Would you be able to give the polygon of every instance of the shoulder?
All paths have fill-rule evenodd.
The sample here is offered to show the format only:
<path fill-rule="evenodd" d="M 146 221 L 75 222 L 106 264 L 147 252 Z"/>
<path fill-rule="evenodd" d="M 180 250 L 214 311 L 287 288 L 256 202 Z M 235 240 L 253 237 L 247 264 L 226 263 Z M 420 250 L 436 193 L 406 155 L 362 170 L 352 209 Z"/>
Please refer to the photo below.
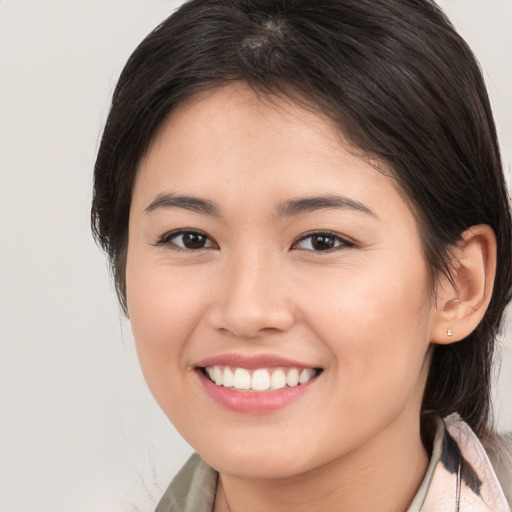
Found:
<path fill-rule="evenodd" d="M 485 502 L 490 503 L 497 502 L 491 510 L 503 510 L 497 505 L 506 499 L 510 507 L 512 486 L 512 436 L 489 435 L 484 439 L 479 439 L 471 428 L 455 414 L 444 419 L 447 430 L 458 446 L 466 468 L 473 472 L 480 483 L 478 487 L 478 493 Z"/>
<path fill-rule="evenodd" d="M 435 417 L 436 430 L 432 448 L 431 462 L 424 481 L 408 512 L 430 512 L 449 511 L 498 512 L 511 512 L 503 489 L 510 486 L 505 483 L 511 481 L 505 465 L 499 479 L 491 459 L 496 451 L 501 454 L 502 440 L 495 437 L 491 449 L 486 449 L 481 441 L 467 424 L 456 413 L 445 418 Z"/>
<path fill-rule="evenodd" d="M 217 484 L 218 473 L 212 468 L 195 452 L 189 459 L 174 478 L 159 502 L 155 512 L 211 512 L 213 508 Z"/>
<path fill-rule="evenodd" d="M 504 435 L 493 434 L 483 439 L 482 443 L 488 455 L 495 472 L 510 505 L 512 506 L 512 432 Z"/>

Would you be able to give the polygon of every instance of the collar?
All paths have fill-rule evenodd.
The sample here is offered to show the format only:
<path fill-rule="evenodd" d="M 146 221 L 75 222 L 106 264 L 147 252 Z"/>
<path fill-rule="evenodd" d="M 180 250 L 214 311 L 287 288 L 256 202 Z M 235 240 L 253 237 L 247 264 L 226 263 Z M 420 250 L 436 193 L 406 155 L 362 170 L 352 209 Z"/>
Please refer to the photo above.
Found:
<path fill-rule="evenodd" d="M 407 512 L 510 512 L 505 496 L 487 455 L 480 441 L 468 425 L 457 416 L 457 414 L 453 414 L 444 419 L 434 417 L 436 428 L 431 460 L 424 479 L 416 495 Z"/>

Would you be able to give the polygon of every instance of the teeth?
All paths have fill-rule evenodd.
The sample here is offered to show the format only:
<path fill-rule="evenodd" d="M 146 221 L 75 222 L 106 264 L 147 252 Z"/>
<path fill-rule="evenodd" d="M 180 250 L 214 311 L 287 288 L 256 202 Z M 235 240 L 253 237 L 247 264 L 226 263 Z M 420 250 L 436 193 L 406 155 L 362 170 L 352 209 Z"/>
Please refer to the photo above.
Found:
<path fill-rule="evenodd" d="M 264 391 L 270 389 L 270 376 L 268 371 L 264 369 L 259 369 L 254 371 L 251 381 L 251 389 L 257 391 Z"/>
<path fill-rule="evenodd" d="M 226 367 L 224 370 L 223 377 L 223 386 L 226 387 L 233 387 L 234 383 L 234 375 L 230 368 Z"/>
<path fill-rule="evenodd" d="M 286 382 L 289 387 L 294 387 L 298 385 L 299 381 L 299 373 L 298 369 L 294 368 L 292 368 L 288 373 L 286 377 Z"/>
<path fill-rule="evenodd" d="M 306 383 L 316 375 L 316 370 L 309 368 L 300 370 L 296 368 L 256 369 L 251 372 L 244 368 L 234 368 L 219 366 L 214 366 L 206 367 L 205 370 L 211 381 L 217 385 L 238 390 L 253 391 L 264 391 L 281 389 L 287 386 L 292 387 Z"/>
<path fill-rule="evenodd" d="M 234 373 L 233 386 L 235 389 L 242 390 L 249 390 L 251 387 L 251 376 L 248 370 L 243 368 L 236 368 Z"/>
<path fill-rule="evenodd" d="M 270 385 L 272 390 L 280 389 L 285 387 L 286 385 L 286 376 L 283 370 L 279 369 L 277 369 L 272 373 Z"/>
<path fill-rule="evenodd" d="M 223 373 L 220 367 L 216 366 L 214 368 L 214 380 L 217 385 L 222 385 L 223 383 Z"/>
<path fill-rule="evenodd" d="M 307 382 L 313 377 L 315 373 L 313 369 L 303 369 L 299 377 L 299 384 L 303 384 Z"/>

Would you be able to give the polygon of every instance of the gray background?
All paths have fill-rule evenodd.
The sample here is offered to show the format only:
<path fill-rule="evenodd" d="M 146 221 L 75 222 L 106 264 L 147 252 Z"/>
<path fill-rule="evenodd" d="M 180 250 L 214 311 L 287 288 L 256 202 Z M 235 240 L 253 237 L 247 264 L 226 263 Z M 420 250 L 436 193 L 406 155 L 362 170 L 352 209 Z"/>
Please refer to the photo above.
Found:
<path fill-rule="evenodd" d="M 100 131 L 106 118 L 110 96 L 121 67 L 139 40 L 181 2 L 154 0 L 90 0 L 86 1 L 0 0 L 0 425 L 0 512 L 118 512 L 151 510 L 166 484 L 191 451 L 153 402 L 138 368 L 128 324 L 120 315 L 102 256 L 89 235 L 89 211 L 92 169 Z M 512 2 L 508 0 L 445 0 L 441 2 L 482 63 L 495 110 L 506 166 L 510 173 L 512 130 L 512 34 Z M 501 429 L 512 429 L 512 361 L 509 334 L 502 349 L 506 360 L 496 389 L 497 419 Z"/>

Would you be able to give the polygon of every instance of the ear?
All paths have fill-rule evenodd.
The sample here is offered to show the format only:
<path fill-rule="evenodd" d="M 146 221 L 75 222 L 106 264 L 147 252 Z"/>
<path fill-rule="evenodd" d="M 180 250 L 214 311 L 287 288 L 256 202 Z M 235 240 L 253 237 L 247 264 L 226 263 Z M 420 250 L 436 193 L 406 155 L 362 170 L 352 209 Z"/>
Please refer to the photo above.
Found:
<path fill-rule="evenodd" d="M 494 232 L 490 226 L 481 224 L 473 226 L 463 233 L 461 239 L 453 249 L 452 254 L 452 282 L 445 276 L 440 277 L 436 289 L 436 311 L 431 333 L 431 342 L 439 344 L 447 344 L 461 340 L 468 336 L 478 325 L 485 313 L 491 299 L 496 271 L 496 241 Z"/>

